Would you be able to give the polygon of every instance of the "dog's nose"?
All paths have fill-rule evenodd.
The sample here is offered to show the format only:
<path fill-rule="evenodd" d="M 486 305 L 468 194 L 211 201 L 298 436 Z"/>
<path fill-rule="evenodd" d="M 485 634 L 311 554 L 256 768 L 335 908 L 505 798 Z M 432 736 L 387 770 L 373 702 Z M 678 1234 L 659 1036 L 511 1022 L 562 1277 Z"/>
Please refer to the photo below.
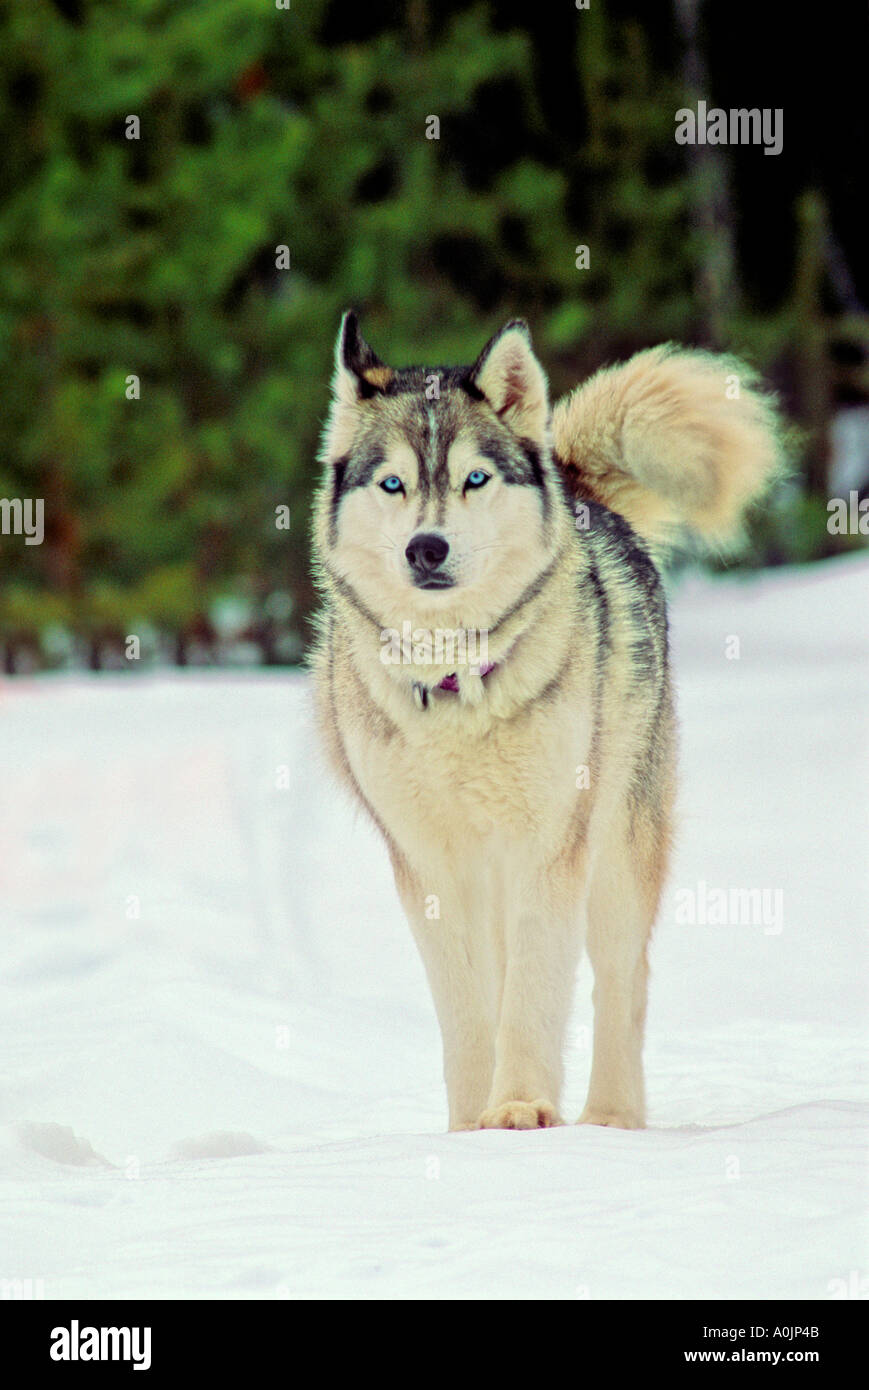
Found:
<path fill-rule="evenodd" d="M 405 555 L 412 569 L 418 574 L 426 574 L 435 571 L 445 560 L 449 552 L 449 544 L 444 538 L 434 533 L 419 533 L 411 539 L 406 548 Z"/>

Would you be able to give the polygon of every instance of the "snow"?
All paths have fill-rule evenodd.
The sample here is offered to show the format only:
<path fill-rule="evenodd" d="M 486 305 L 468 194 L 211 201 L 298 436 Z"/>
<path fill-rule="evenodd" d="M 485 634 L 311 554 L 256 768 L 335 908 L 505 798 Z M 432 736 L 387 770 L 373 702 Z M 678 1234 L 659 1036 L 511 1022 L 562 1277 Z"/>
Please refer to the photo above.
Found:
<path fill-rule="evenodd" d="M 0 1290 L 14 1294 L 16 1279 L 47 1297 L 370 1298 L 824 1298 L 867 1290 L 866 1172 L 867 756 L 865 612 L 869 611 L 869 562 L 854 555 L 816 567 L 716 580 L 692 573 L 673 586 L 673 633 L 682 728 L 678 848 L 655 939 L 647 1050 L 650 1128 L 634 1133 L 570 1126 L 551 1131 L 446 1134 L 437 1024 L 380 841 L 331 784 L 315 749 L 307 679 L 299 674 L 205 673 L 18 679 L 0 687 Z M 748 923 L 685 922 L 685 906 L 734 889 L 765 890 L 782 911 Z M 579 1115 L 589 1066 L 590 976 L 582 966 L 568 1051 L 567 1116 Z"/>

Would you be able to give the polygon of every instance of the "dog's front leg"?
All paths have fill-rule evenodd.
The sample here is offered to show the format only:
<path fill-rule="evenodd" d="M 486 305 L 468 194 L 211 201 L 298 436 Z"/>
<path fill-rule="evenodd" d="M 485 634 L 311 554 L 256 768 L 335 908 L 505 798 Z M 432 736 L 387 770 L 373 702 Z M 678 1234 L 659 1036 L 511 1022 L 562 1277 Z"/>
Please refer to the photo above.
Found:
<path fill-rule="evenodd" d="M 393 857 L 397 887 L 428 977 L 442 1035 L 444 1076 L 447 1089 L 450 1130 L 477 1130 L 491 1087 L 494 1062 L 494 1001 L 495 996 L 494 971 L 483 935 L 474 932 L 471 909 L 442 886 L 439 894 L 424 885 L 421 877 Z"/>
<path fill-rule="evenodd" d="M 464 933 L 452 923 L 417 919 L 411 924 L 426 970 L 440 1024 L 443 1048 L 443 1066 L 449 1106 L 449 1129 L 454 1130 L 477 1129 L 490 1090 L 494 1061 L 494 1026 L 487 998 L 486 982 L 478 962 L 468 950 Z"/>
<path fill-rule="evenodd" d="M 548 1127 L 562 1123 L 559 1108 L 563 1071 L 562 1051 L 582 938 L 581 915 L 574 902 L 569 907 L 553 902 L 550 896 L 541 894 L 540 906 L 518 912 L 506 924 L 506 956 L 500 1012 L 495 1045 L 496 1060 L 491 1090 L 480 1127 L 519 1129 Z"/>

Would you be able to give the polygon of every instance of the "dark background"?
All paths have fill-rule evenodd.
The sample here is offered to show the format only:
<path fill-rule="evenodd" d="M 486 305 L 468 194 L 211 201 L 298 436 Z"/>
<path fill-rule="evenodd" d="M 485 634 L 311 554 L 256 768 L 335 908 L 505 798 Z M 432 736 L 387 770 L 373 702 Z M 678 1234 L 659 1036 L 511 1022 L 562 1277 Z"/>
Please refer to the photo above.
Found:
<path fill-rule="evenodd" d="M 339 312 L 353 304 L 374 347 L 392 363 L 469 361 L 505 318 L 526 316 L 557 395 L 599 365 L 664 338 L 736 351 L 763 370 L 794 423 L 790 481 L 755 521 L 746 565 L 814 562 L 860 540 L 829 535 L 826 501 L 869 479 L 865 153 L 866 28 L 863 5 L 788 6 L 739 0 L 593 1 L 586 12 L 565 0 L 538 6 L 294 1 L 288 12 L 265 0 L 13 0 L 0 11 L 0 401 L 0 497 L 45 499 L 46 539 L 41 547 L 0 535 L 0 652 L 7 672 L 74 665 L 125 666 L 125 637 L 140 636 L 143 661 L 298 661 L 314 596 L 308 570 L 308 512 Z M 674 112 L 701 99 L 710 106 L 784 108 L 784 152 L 766 157 L 761 147 L 677 146 Z M 290 506 L 290 531 L 275 527 L 276 506 Z M 575 268 L 576 245 L 589 245 L 590 269 Z M 140 139 L 125 138 L 127 116 L 140 117 Z M 128 375 L 140 377 L 140 399 L 126 399 Z M 426 139 L 427 116 L 439 116 L 440 139 Z M 276 247 L 289 247 L 290 269 L 276 268 Z"/>

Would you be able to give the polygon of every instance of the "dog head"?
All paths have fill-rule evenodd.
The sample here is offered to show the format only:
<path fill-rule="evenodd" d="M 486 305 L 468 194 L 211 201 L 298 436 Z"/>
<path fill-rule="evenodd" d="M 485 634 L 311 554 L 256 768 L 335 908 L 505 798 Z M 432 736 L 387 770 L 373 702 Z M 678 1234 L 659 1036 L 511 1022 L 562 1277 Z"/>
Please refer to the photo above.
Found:
<path fill-rule="evenodd" d="M 550 457 L 548 387 L 524 322 L 512 320 L 488 343 L 472 367 L 392 369 L 378 358 L 362 337 L 354 314 L 344 315 L 336 346 L 332 409 L 324 435 L 322 456 L 326 466 L 317 533 L 319 557 L 329 572 L 382 625 L 404 622 L 490 628 L 516 604 L 552 560 L 556 544 L 553 516 L 559 506 L 559 486 Z"/>

